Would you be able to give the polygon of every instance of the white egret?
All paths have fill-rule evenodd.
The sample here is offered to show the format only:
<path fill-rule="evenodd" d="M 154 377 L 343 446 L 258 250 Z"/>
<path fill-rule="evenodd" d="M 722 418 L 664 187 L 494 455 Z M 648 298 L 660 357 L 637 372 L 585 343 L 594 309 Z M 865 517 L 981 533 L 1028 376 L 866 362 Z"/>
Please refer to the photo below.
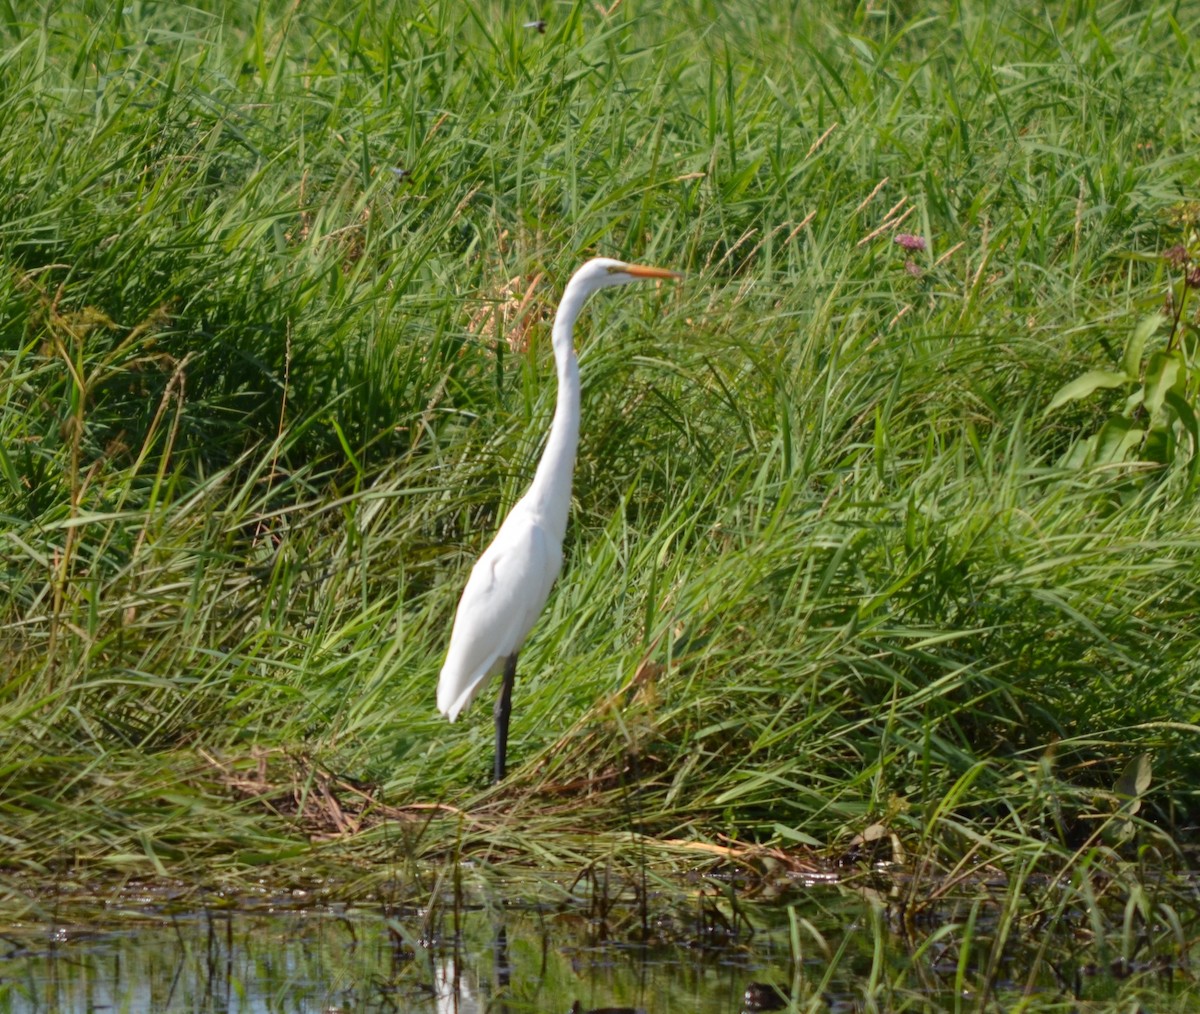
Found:
<path fill-rule="evenodd" d="M 572 477 L 580 426 L 580 379 L 573 339 L 573 325 L 587 297 L 596 290 L 646 279 L 678 279 L 678 272 L 597 257 L 580 266 L 566 286 L 551 330 L 558 385 L 556 407 L 548 439 L 530 488 L 511 510 L 494 538 L 473 567 L 458 605 L 447 655 L 439 677 L 437 701 L 439 711 L 452 722 L 474 700 L 494 673 L 504 672 L 495 712 L 495 782 L 505 776 L 507 738 L 518 652 L 544 606 L 562 563 L 562 546 L 569 511 Z"/>

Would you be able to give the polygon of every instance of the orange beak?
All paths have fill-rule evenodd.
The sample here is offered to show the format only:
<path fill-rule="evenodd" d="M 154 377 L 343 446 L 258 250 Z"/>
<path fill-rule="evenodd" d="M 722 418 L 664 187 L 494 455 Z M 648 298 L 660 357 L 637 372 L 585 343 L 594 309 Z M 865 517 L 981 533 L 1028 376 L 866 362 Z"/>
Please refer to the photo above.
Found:
<path fill-rule="evenodd" d="M 633 264 L 629 264 L 620 270 L 637 278 L 658 279 L 667 279 L 676 280 L 684 277 L 681 273 L 661 268 Z"/>

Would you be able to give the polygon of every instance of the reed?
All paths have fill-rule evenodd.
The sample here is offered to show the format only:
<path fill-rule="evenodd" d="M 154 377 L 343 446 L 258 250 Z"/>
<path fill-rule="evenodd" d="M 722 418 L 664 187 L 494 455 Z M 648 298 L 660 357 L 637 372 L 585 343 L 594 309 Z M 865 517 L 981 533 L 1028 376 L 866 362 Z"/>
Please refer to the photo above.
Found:
<path fill-rule="evenodd" d="M 1200 4 L 1068 4 L 1049 15 L 996 3 L 822 10 L 805 4 L 555 6 L 542 34 L 503 4 L 226 3 L 218 16 L 183 5 L 67 3 L 0 15 L 0 335 L 0 838 L 8 871 L 227 878 L 384 856 L 576 861 L 627 842 L 736 840 L 839 855 L 868 828 L 884 827 L 929 869 L 954 874 L 966 857 L 1018 873 L 1043 852 L 1052 875 L 1097 854 L 1177 861 L 1196 821 L 1200 583 L 1195 434 L 1179 409 L 1170 453 L 1077 454 L 1113 414 L 1139 412 L 1105 389 L 1045 414 L 1057 391 L 1087 368 L 1116 368 L 1137 321 L 1189 290 L 1168 250 L 1194 244 L 1192 105 Z M 596 300 L 580 325 L 585 417 L 565 572 L 522 657 L 506 784 L 486 788 L 491 719 L 485 706 L 451 727 L 434 712 L 434 681 L 465 572 L 531 476 L 554 399 L 547 317 L 571 268 L 597 252 L 684 269 L 687 283 L 623 303 Z M 1144 337 L 1147 355 L 1175 341 L 1186 357 L 1177 399 L 1196 405 L 1192 311 Z"/>

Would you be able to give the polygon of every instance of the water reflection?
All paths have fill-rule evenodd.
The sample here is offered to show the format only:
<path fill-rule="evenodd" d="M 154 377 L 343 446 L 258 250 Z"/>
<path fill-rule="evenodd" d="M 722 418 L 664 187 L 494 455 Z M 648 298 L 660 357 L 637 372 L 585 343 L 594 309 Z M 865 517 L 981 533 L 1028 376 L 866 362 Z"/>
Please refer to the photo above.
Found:
<path fill-rule="evenodd" d="M 105 930 L 59 927 L 48 933 L 7 926 L 0 934 L 0 1010 L 17 1012 L 68 1011 L 273 1012 L 424 1011 L 451 1014 L 538 1011 L 740 1011 L 747 982 L 787 976 L 786 952 L 767 941 L 721 953 L 682 945 L 642 946 L 597 942 L 594 927 L 578 914 L 535 909 L 460 911 L 454 916 L 443 914 L 431 935 L 427 912 L 389 914 L 378 909 L 333 907 L 275 912 L 202 911 L 158 917 L 142 912 L 120 913 Z"/>
<path fill-rule="evenodd" d="M 313 1012 L 414 1011 L 423 1014 L 520 1014 L 524 1012 L 733 1014 L 780 1009 L 839 1012 L 968 1009 L 1080 1010 L 1097 1003 L 1159 1011 L 1199 1009 L 1190 974 L 1200 939 L 1193 920 L 1165 919 L 1111 940 L 1082 931 L 1100 925 L 1095 910 L 1065 908 L 1055 922 L 1042 922 L 1023 894 L 999 895 L 983 880 L 953 902 L 912 915 L 900 901 L 848 886 L 795 883 L 768 903 L 740 900 L 729 886 L 709 885 L 671 897 L 593 890 L 561 889 L 552 903 L 511 904 L 519 892 L 483 889 L 419 906 L 296 904 L 285 898 L 185 910 L 148 896 L 73 923 L 60 915 L 39 924 L 0 923 L 0 1012 Z M 1115 897 L 1117 915 L 1128 910 Z"/>

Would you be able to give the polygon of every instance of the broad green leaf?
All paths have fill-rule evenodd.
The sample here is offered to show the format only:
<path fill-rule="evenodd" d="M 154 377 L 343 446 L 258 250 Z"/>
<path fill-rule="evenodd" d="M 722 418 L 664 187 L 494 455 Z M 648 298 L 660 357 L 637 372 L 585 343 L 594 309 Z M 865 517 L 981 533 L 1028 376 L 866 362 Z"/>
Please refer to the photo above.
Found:
<path fill-rule="evenodd" d="M 1162 324 L 1165 319 L 1162 314 L 1156 313 L 1144 318 L 1135 326 L 1125 346 L 1122 365 L 1127 378 L 1132 381 L 1136 381 L 1140 375 L 1142 356 L 1146 342 Z"/>
<path fill-rule="evenodd" d="M 1060 462 L 1060 466 L 1067 469 L 1078 469 L 1084 467 L 1090 460 L 1095 441 L 1095 434 L 1085 439 L 1077 440 L 1063 456 Z"/>
<path fill-rule="evenodd" d="M 1162 465 L 1166 465 L 1173 459 L 1176 445 L 1170 427 L 1157 427 L 1150 430 L 1142 447 L 1140 456 L 1142 460 Z"/>
<path fill-rule="evenodd" d="M 1144 795 L 1151 783 L 1151 760 L 1149 754 L 1143 752 L 1128 763 L 1114 786 L 1114 791 L 1123 801 L 1122 809 L 1129 814 L 1135 814 L 1140 806 L 1140 797 Z"/>
<path fill-rule="evenodd" d="M 1090 370 L 1061 387 L 1053 397 L 1044 414 L 1047 414 L 1069 401 L 1085 398 L 1096 390 L 1120 387 L 1127 383 L 1128 379 L 1125 374 L 1109 370 Z"/>
<path fill-rule="evenodd" d="M 1124 416 L 1114 415 L 1109 418 L 1096 435 L 1095 456 L 1094 461 L 1098 464 L 1109 464 L 1125 460 L 1130 449 L 1137 446 L 1143 438 L 1145 430 L 1133 427 L 1131 421 Z"/>
<path fill-rule="evenodd" d="M 1167 391 L 1173 388 L 1183 375 L 1183 363 L 1182 354 L 1178 349 L 1170 352 L 1156 352 L 1151 355 L 1147 367 L 1145 385 L 1146 394 L 1145 407 L 1153 418 L 1162 407 Z"/>
<path fill-rule="evenodd" d="M 1165 402 L 1177 416 L 1192 437 L 1197 450 L 1200 450 L 1200 425 L 1192 405 L 1175 390 L 1171 389 L 1166 392 Z"/>
<path fill-rule="evenodd" d="M 774 827 L 775 834 L 782 838 L 800 843 L 806 845 L 816 847 L 821 847 L 824 843 L 813 837 L 787 825 L 776 823 Z"/>
<path fill-rule="evenodd" d="M 1200 460 L 1200 423 L 1191 404 L 1173 389 L 1167 391 L 1165 397 L 1165 403 L 1176 416 L 1191 438 L 1192 446 L 1190 469 L 1194 476 Z"/>
<path fill-rule="evenodd" d="M 1131 819 L 1119 819 L 1114 822 L 1112 836 L 1118 842 L 1127 842 L 1131 840 L 1136 833 L 1136 826 Z"/>

